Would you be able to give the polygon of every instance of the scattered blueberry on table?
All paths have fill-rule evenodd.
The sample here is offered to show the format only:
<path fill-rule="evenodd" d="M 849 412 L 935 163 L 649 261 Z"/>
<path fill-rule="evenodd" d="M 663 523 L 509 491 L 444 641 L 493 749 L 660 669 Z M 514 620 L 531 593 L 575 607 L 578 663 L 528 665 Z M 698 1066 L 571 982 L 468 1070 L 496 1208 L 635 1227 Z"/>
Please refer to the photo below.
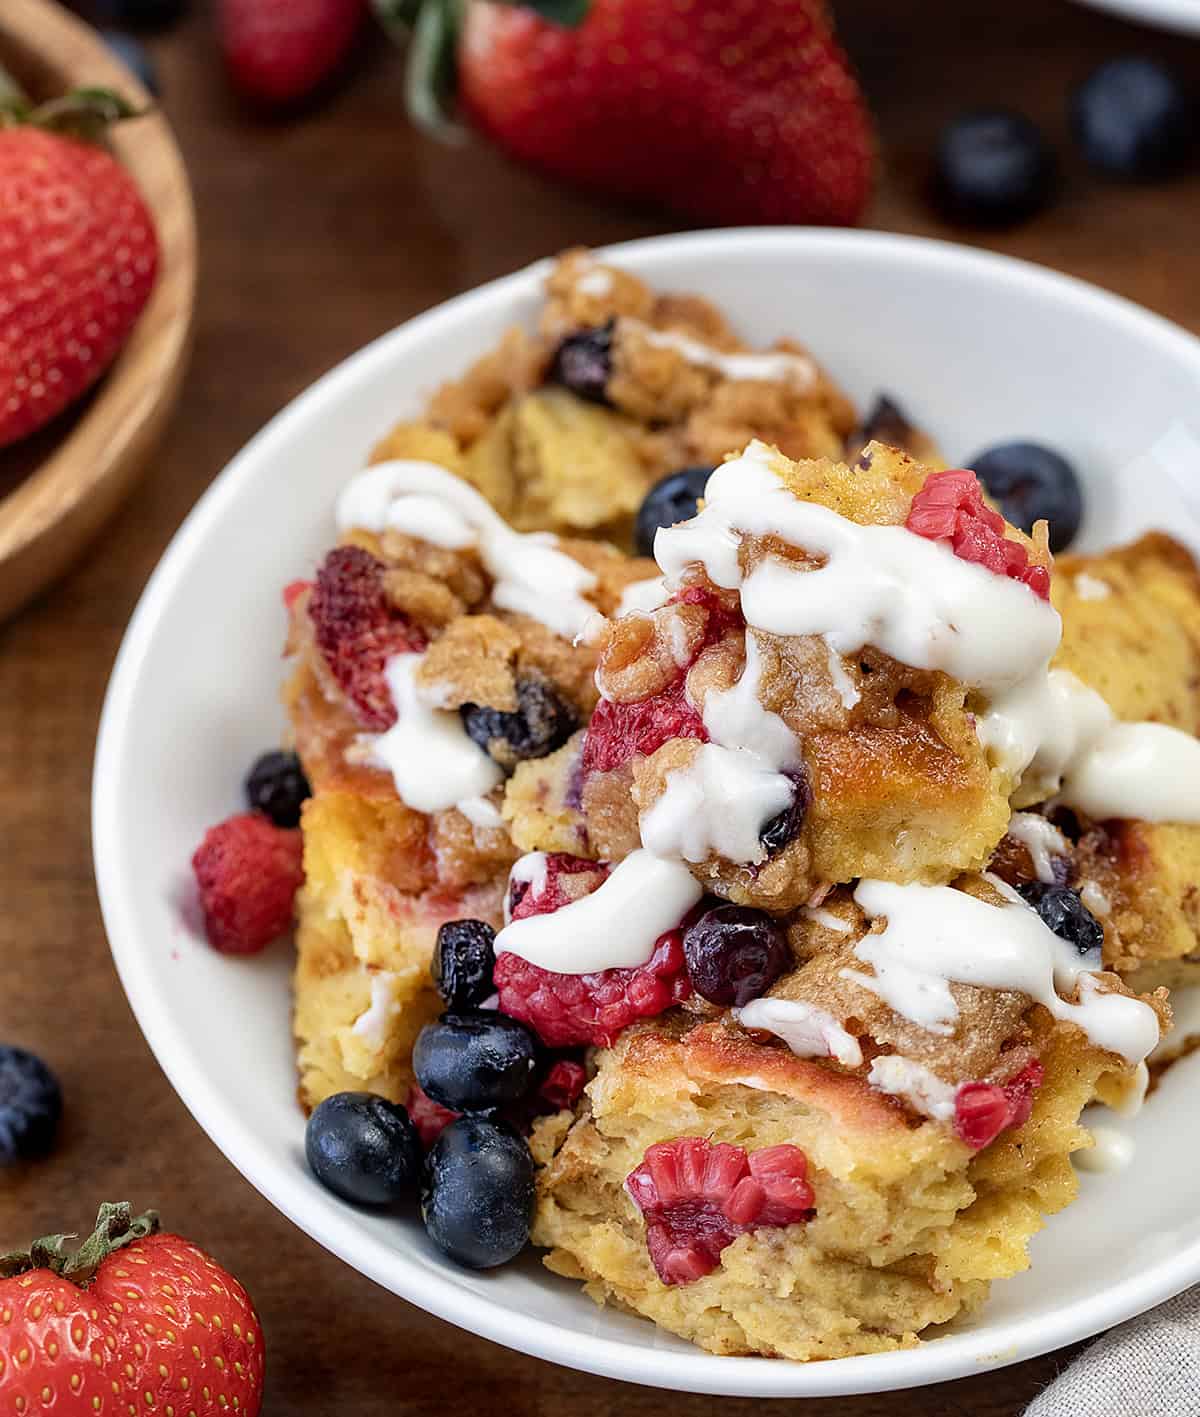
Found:
<path fill-rule="evenodd" d="M 1114 178 L 1150 179 L 1168 176 L 1182 169 L 1197 145 L 1197 109 L 1180 77 L 1169 67 L 1145 56 L 1129 56 L 1108 61 L 1092 72 L 1074 92 L 1069 106 L 1072 132 L 1088 163 Z"/>
<path fill-rule="evenodd" d="M 62 1096 L 59 1083 L 48 1067 L 34 1054 L 12 1045 L 0 1045 L 0 1167 L 46 1155 L 52 1147 L 62 1112 Z"/>
<path fill-rule="evenodd" d="M 469 1114 L 445 1127 L 427 1156 L 422 1185 L 421 1209 L 426 1229 L 434 1243 L 455 1261 L 471 1269 L 491 1268 L 514 1258 L 529 1240 L 535 1204 L 534 1162 L 524 1139 L 507 1123 Z"/>
<path fill-rule="evenodd" d="M 1054 553 L 1064 550 L 1075 538 L 1082 520 L 1083 502 L 1079 479 L 1072 465 L 1059 453 L 1043 445 L 1026 441 L 1018 441 L 994 446 L 980 453 L 969 464 L 1008 521 L 1029 533 L 1037 520 L 1044 519 L 1049 523 L 1049 546 Z"/>
<path fill-rule="evenodd" d="M 368 1092 L 344 1092 L 328 1097 L 313 1110 L 306 1128 L 305 1150 L 308 1163 L 317 1179 L 334 1194 L 356 1204 L 374 1206 L 391 1205 L 414 1193 L 422 1165 L 422 1148 L 417 1131 L 404 1107 Z"/>
<path fill-rule="evenodd" d="M 1039 128 L 1023 114 L 1003 108 L 972 111 L 953 119 L 943 129 L 936 148 L 934 181 L 937 199 L 951 217 L 973 225 L 1000 226 L 1015 224 L 1045 207 L 1056 190 L 1058 169 L 1056 158 Z"/>
<path fill-rule="evenodd" d="M 647 493 L 637 513 L 635 524 L 635 549 L 640 556 L 652 556 L 655 535 L 660 528 L 671 526 L 694 517 L 708 480 L 714 470 L 712 466 L 694 466 L 674 471 L 653 485 Z"/>
<path fill-rule="evenodd" d="M 247 804 L 251 810 L 262 811 L 277 827 L 294 828 L 299 825 L 302 805 L 311 796 L 311 789 L 297 753 L 287 751 L 269 751 L 258 758 L 246 778 L 245 789 Z"/>

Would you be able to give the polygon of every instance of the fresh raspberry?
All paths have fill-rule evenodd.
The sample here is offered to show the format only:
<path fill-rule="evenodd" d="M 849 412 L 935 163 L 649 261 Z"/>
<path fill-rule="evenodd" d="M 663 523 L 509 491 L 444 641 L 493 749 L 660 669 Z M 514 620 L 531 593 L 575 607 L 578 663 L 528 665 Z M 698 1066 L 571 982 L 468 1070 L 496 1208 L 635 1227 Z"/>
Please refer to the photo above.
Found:
<path fill-rule="evenodd" d="M 598 703 L 589 724 L 582 750 L 582 774 L 585 779 L 593 772 L 608 772 L 620 767 L 637 754 L 650 755 L 670 739 L 694 739 L 707 743 L 708 734 L 700 716 L 686 698 L 685 680 L 682 676 L 663 692 L 651 698 L 631 703 L 618 703 L 603 699 Z"/>
<path fill-rule="evenodd" d="M 346 545 L 331 550 L 320 567 L 309 605 L 318 646 L 361 723 L 372 730 L 384 731 L 395 721 L 396 713 L 384 676 L 387 660 L 395 654 L 422 650 L 427 642 L 422 632 L 390 604 L 384 588 L 384 564 L 360 546 Z"/>
<path fill-rule="evenodd" d="M 303 579 L 298 579 L 290 582 L 283 588 L 282 598 L 285 609 L 290 611 L 299 597 L 312 588 L 313 582 Z"/>
<path fill-rule="evenodd" d="M 997 1138 L 1003 1131 L 1023 1125 L 1031 1115 L 1034 1094 L 1044 1079 L 1044 1069 L 1036 1059 L 1032 1059 L 1007 1083 L 968 1082 L 961 1085 L 955 1095 L 955 1132 L 973 1150 L 981 1150 Z"/>
<path fill-rule="evenodd" d="M 636 968 L 617 968 L 586 974 L 555 973 L 530 963 L 510 951 L 497 955 L 494 976 L 501 1011 L 531 1026 L 546 1045 L 556 1048 L 589 1043 L 608 1047 L 626 1026 L 637 1019 L 656 1016 L 691 995 L 680 928 L 660 935 L 650 960 Z M 513 920 L 550 913 L 599 887 L 609 872 L 606 865 L 556 853 L 547 858 L 546 883 L 535 893 L 526 882 L 524 892 L 509 906 Z"/>
<path fill-rule="evenodd" d="M 680 668 L 680 675 L 669 687 L 651 698 L 631 703 L 617 703 L 602 699 L 594 712 L 585 737 L 581 758 L 581 775 L 584 780 L 594 771 L 608 772 L 620 767 L 637 754 L 649 755 L 671 738 L 709 740 L 703 721 L 686 696 L 686 673 L 702 652 L 745 623 L 739 608 L 707 586 L 690 586 L 676 592 L 667 604 L 701 605 L 707 612 L 705 631 L 690 660 Z"/>
<path fill-rule="evenodd" d="M 991 572 L 1022 582 L 1043 599 L 1049 599 L 1050 576 L 1046 567 L 1030 564 L 1026 547 L 1004 536 L 1004 519 L 986 503 L 978 480 L 971 470 L 953 469 L 932 474 L 914 498 L 905 525 L 912 532 L 928 539 L 948 542 L 955 554 L 964 560 L 982 565 Z"/>
<path fill-rule="evenodd" d="M 591 893 L 603 883 L 610 871 L 609 864 L 563 853 L 548 853 L 545 858 L 545 873 L 543 881 L 535 889 L 532 881 L 512 880 L 509 889 L 509 916 L 512 920 L 552 913 L 574 900 Z"/>
<path fill-rule="evenodd" d="M 560 1059 L 553 1064 L 538 1088 L 538 1097 L 555 1112 L 574 1107 L 582 1093 L 586 1080 L 586 1072 L 582 1064 L 574 1060 Z"/>
<path fill-rule="evenodd" d="M 406 1099 L 405 1106 L 426 1150 L 430 1148 L 447 1125 L 458 1118 L 461 1114 L 442 1106 L 428 1097 L 419 1084 L 414 1082 Z"/>
<path fill-rule="evenodd" d="M 277 827 L 262 813 L 252 812 L 236 815 L 209 830 L 191 860 L 199 890 L 209 942 L 218 951 L 235 954 L 258 953 L 292 926 L 294 897 L 303 880 L 301 832 Z"/>
<path fill-rule="evenodd" d="M 807 1180 L 807 1159 L 801 1149 L 787 1143 L 748 1154 L 740 1147 L 713 1143 L 702 1137 L 686 1137 L 648 1147 L 643 1161 L 626 1179 L 626 1189 L 646 1219 L 648 1251 L 663 1284 L 689 1283 L 711 1272 L 718 1265 L 722 1250 L 740 1234 L 760 1228 L 778 1228 L 810 1219 L 815 1196 Z"/>

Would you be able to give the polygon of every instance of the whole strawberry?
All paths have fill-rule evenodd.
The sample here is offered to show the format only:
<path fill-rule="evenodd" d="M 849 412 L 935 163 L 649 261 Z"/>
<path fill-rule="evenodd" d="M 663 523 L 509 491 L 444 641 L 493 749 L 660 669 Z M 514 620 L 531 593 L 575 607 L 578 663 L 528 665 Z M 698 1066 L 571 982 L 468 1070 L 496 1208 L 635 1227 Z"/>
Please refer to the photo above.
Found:
<path fill-rule="evenodd" d="M 70 1236 L 54 1235 L 35 1242 L 29 1252 L 0 1257 L 0 1412 L 31 1413 L 52 1410 L 61 1417 L 124 1417 L 129 1412 L 193 1414 L 197 1417 L 256 1417 L 261 1408 L 265 1353 L 262 1331 L 254 1307 L 242 1286 L 200 1249 L 175 1234 L 160 1234 L 154 1213 L 135 1218 L 128 1203 L 101 1205 L 94 1234 L 74 1253 L 65 1248 Z"/>
<path fill-rule="evenodd" d="M 289 106 L 309 96 L 339 69 L 355 43 L 366 12 L 366 0 L 219 0 L 218 18 L 221 49 L 230 79 L 244 96 L 261 105 L 271 107 Z"/>
<path fill-rule="evenodd" d="M 530 0 L 528 5 L 468 1 L 457 46 L 457 93 L 468 119 L 512 155 L 558 178 L 622 198 L 654 202 L 700 220 L 723 223 L 854 223 L 863 217 L 874 171 L 871 128 L 860 90 L 837 43 L 825 0 L 688 0 Z M 435 88 L 440 71 L 422 40 L 428 6 L 447 8 L 444 0 L 424 0 L 411 55 L 415 80 L 426 74 Z M 429 111 L 417 82 L 409 84 L 418 116 Z M 386 21 L 389 0 L 377 0 Z"/>
<path fill-rule="evenodd" d="M 35 431 L 80 397 L 112 364 L 148 299 L 157 274 L 159 251 L 153 221 L 132 177 L 101 145 L 40 125 L 129 115 L 129 110 L 108 95 L 85 94 L 31 110 L 24 106 L 0 107 L 0 448 Z"/>

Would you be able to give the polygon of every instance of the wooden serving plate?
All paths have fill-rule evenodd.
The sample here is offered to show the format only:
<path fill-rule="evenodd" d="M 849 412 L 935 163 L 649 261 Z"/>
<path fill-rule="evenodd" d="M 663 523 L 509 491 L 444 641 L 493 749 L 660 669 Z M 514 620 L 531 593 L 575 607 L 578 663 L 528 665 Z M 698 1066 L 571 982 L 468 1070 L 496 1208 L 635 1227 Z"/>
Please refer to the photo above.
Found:
<path fill-rule="evenodd" d="M 160 266 L 155 288 L 122 352 L 77 413 L 69 411 L 31 439 L 0 451 L 0 618 L 8 615 L 58 576 L 79 553 L 130 490 L 147 463 L 176 401 L 189 349 L 195 296 L 196 246 L 194 211 L 188 177 L 169 126 L 159 110 L 115 126 L 110 139 L 114 154 L 134 176 L 155 218 L 160 246 Z M 138 82 L 110 53 L 96 33 L 50 0 L 0 0 L 0 62 L 34 98 L 48 97 L 81 84 L 112 86 L 141 108 L 153 102 Z"/>

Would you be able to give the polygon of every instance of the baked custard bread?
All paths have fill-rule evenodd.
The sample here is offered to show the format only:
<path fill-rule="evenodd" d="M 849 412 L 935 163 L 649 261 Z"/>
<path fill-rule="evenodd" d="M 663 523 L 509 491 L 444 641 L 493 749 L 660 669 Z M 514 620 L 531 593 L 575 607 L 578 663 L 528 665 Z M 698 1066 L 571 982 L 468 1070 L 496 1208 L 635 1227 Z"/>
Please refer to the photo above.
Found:
<path fill-rule="evenodd" d="M 662 293 L 577 251 L 554 264 L 538 328 L 512 332 L 414 420 L 396 426 L 337 499 L 338 541 L 311 579 L 288 586 L 291 734 L 312 788 L 302 814 L 304 882 L 297 899 L 295 1030 L 303 1106 L 364 1091 L 402 1105 L 428 1147 L 424 1220 L 436 1244 L 467 1265 L 499 1263 L 531 1236 L 553 1271 L 713 1352 L 822 1359 L 907 1346 L 979 1307 L 991 1282 L 1025 1268 L 1029 1238 L 1077 1193 L 1070 1154 L 1091 1144 L 1079 1113 L 1092 1100 L 1136 1103 L 1170 1012 L 1165 989 L 1198 963 L 1196 878 L 1200 863 L 1200 578 L 1189 554 L 1161 534 L 1101 556 L 1051 559 L 1045 522 L 1023 533 L 891 403 L 861 417 L 801 346 L 750 351 L 709 303 Z M 494 1195 L 441 1180 L 464 1148 L 492 1147 L 507 1169 Z"/>

